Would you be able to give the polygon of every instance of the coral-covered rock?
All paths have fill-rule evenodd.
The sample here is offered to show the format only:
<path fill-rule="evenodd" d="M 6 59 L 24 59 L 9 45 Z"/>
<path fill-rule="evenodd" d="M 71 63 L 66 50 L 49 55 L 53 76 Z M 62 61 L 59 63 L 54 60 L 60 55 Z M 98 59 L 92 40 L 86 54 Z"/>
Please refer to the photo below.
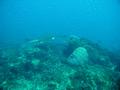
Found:
<path fill-rule="evenodd" d="M 115 65 L 110 61 L 114 61 L 116 57 L 118 57 L 116 53 L 113 59 L 113 53 L 111 57 L 106 49 L 105 49 L 94 43 L 86 39 L 81 38 L 77 36 L 71 36 L 66 38 L 62 37 L 60 40 L 55 37 L 50 38 L 52 39 L 42 39 L 44 40 L 39 39 L 35 40 L 25 43 L 21 46 L 13 49 L 13 48 L 10 49 L 0 50 L 0 90 L 119 90 L 120 80 L 120 72 L 114 69 Z M 115 60 L 119 62 L 119 57 Z"/>

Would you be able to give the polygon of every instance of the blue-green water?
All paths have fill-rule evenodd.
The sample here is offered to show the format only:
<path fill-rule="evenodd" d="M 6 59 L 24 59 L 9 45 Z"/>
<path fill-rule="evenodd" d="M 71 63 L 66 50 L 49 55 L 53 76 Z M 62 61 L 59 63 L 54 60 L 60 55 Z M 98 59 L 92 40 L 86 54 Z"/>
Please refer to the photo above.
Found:
<path fill-rule="evenodd" d="M 120 0 L 0 0 L 0 90 L 120 90 Z"/>
<path fill-rule="evenodd" d="M 1 42 L 7 43 L 7 42 L 11 43 L 15 43 L 21 41 L 22 41 L 27 38 L 28 39 L 39 37 L 40 35 L 47 34 L 63 34 L 68 35 L 73 34 L 88 38 L 97 42 L 101 42 L 103 44 L 107 47 L 112 48 L 118 48 L 120 44 L 117 42 L 120 42 L 119 36 L 120 30 L 120 4 L 119 0 L 74 0 L 76 1 L 70 0 L 43 0 L 45 1 L 38 0 L 32 1 L 34 0 L 1 0 L 0 3 L 0 12 L 1 10 L 0 19 L 1 24 L 0 34 Z"/>

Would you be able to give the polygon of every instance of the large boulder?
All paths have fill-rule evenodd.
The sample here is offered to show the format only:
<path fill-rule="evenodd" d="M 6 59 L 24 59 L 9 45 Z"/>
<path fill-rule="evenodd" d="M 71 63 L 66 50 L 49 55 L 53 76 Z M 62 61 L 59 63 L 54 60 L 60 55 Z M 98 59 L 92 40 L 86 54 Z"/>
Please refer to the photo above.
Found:
<path fill-rule="evenodd" d="M 86 48 L 82 47 L 78 47 L 78 48 L 74 50 L 72 54 L 68 57 L 67 62 L 72 65 L 84 65 L 87 61 L 88 63 L 88 56 L 89 56 L 87 51 Z"/>

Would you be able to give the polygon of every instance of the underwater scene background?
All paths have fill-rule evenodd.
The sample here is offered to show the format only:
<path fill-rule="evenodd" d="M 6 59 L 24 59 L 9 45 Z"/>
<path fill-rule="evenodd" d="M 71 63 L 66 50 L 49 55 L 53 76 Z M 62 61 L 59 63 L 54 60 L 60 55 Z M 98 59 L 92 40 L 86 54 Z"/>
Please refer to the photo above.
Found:
<path fill-rule="evenodd" d="M 0 90 L 120 90 L 120 0 L 42 0 L 0 0 Z"/>

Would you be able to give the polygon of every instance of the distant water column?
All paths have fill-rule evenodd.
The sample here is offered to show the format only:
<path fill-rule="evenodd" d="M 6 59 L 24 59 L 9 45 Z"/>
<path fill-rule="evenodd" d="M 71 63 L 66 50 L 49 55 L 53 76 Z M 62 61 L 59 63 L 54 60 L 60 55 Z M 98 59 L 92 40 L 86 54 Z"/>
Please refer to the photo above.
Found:
<path fill-rule="evenodd" d="M 119 2 L 118 11 L 118 33 L 119 43 L 119 47 L 120 45 L 120 4 Z M 119 49 L 120 51 L 120 46 Z M 119 1 L 120 1 L 120 0 L 119 0 Z"/>
<path fill-rule="evenodd" d="M 0 0 L 0 46 L 2 41 L 3 35 L 2 36 L 3 29 L 3 11 L 2 13 L 3 9 L 2 8 L 3 4 L 3 0 Z"/>
<path fill-rule="evenodd" d="M 118 6 L 118 27 L 119 27 L 118 31 L 119 30 L 120 33 L 120 2 L 119 2 L 119 6 Z M 119 0 L 120 1 L 120 0 Z"/>

